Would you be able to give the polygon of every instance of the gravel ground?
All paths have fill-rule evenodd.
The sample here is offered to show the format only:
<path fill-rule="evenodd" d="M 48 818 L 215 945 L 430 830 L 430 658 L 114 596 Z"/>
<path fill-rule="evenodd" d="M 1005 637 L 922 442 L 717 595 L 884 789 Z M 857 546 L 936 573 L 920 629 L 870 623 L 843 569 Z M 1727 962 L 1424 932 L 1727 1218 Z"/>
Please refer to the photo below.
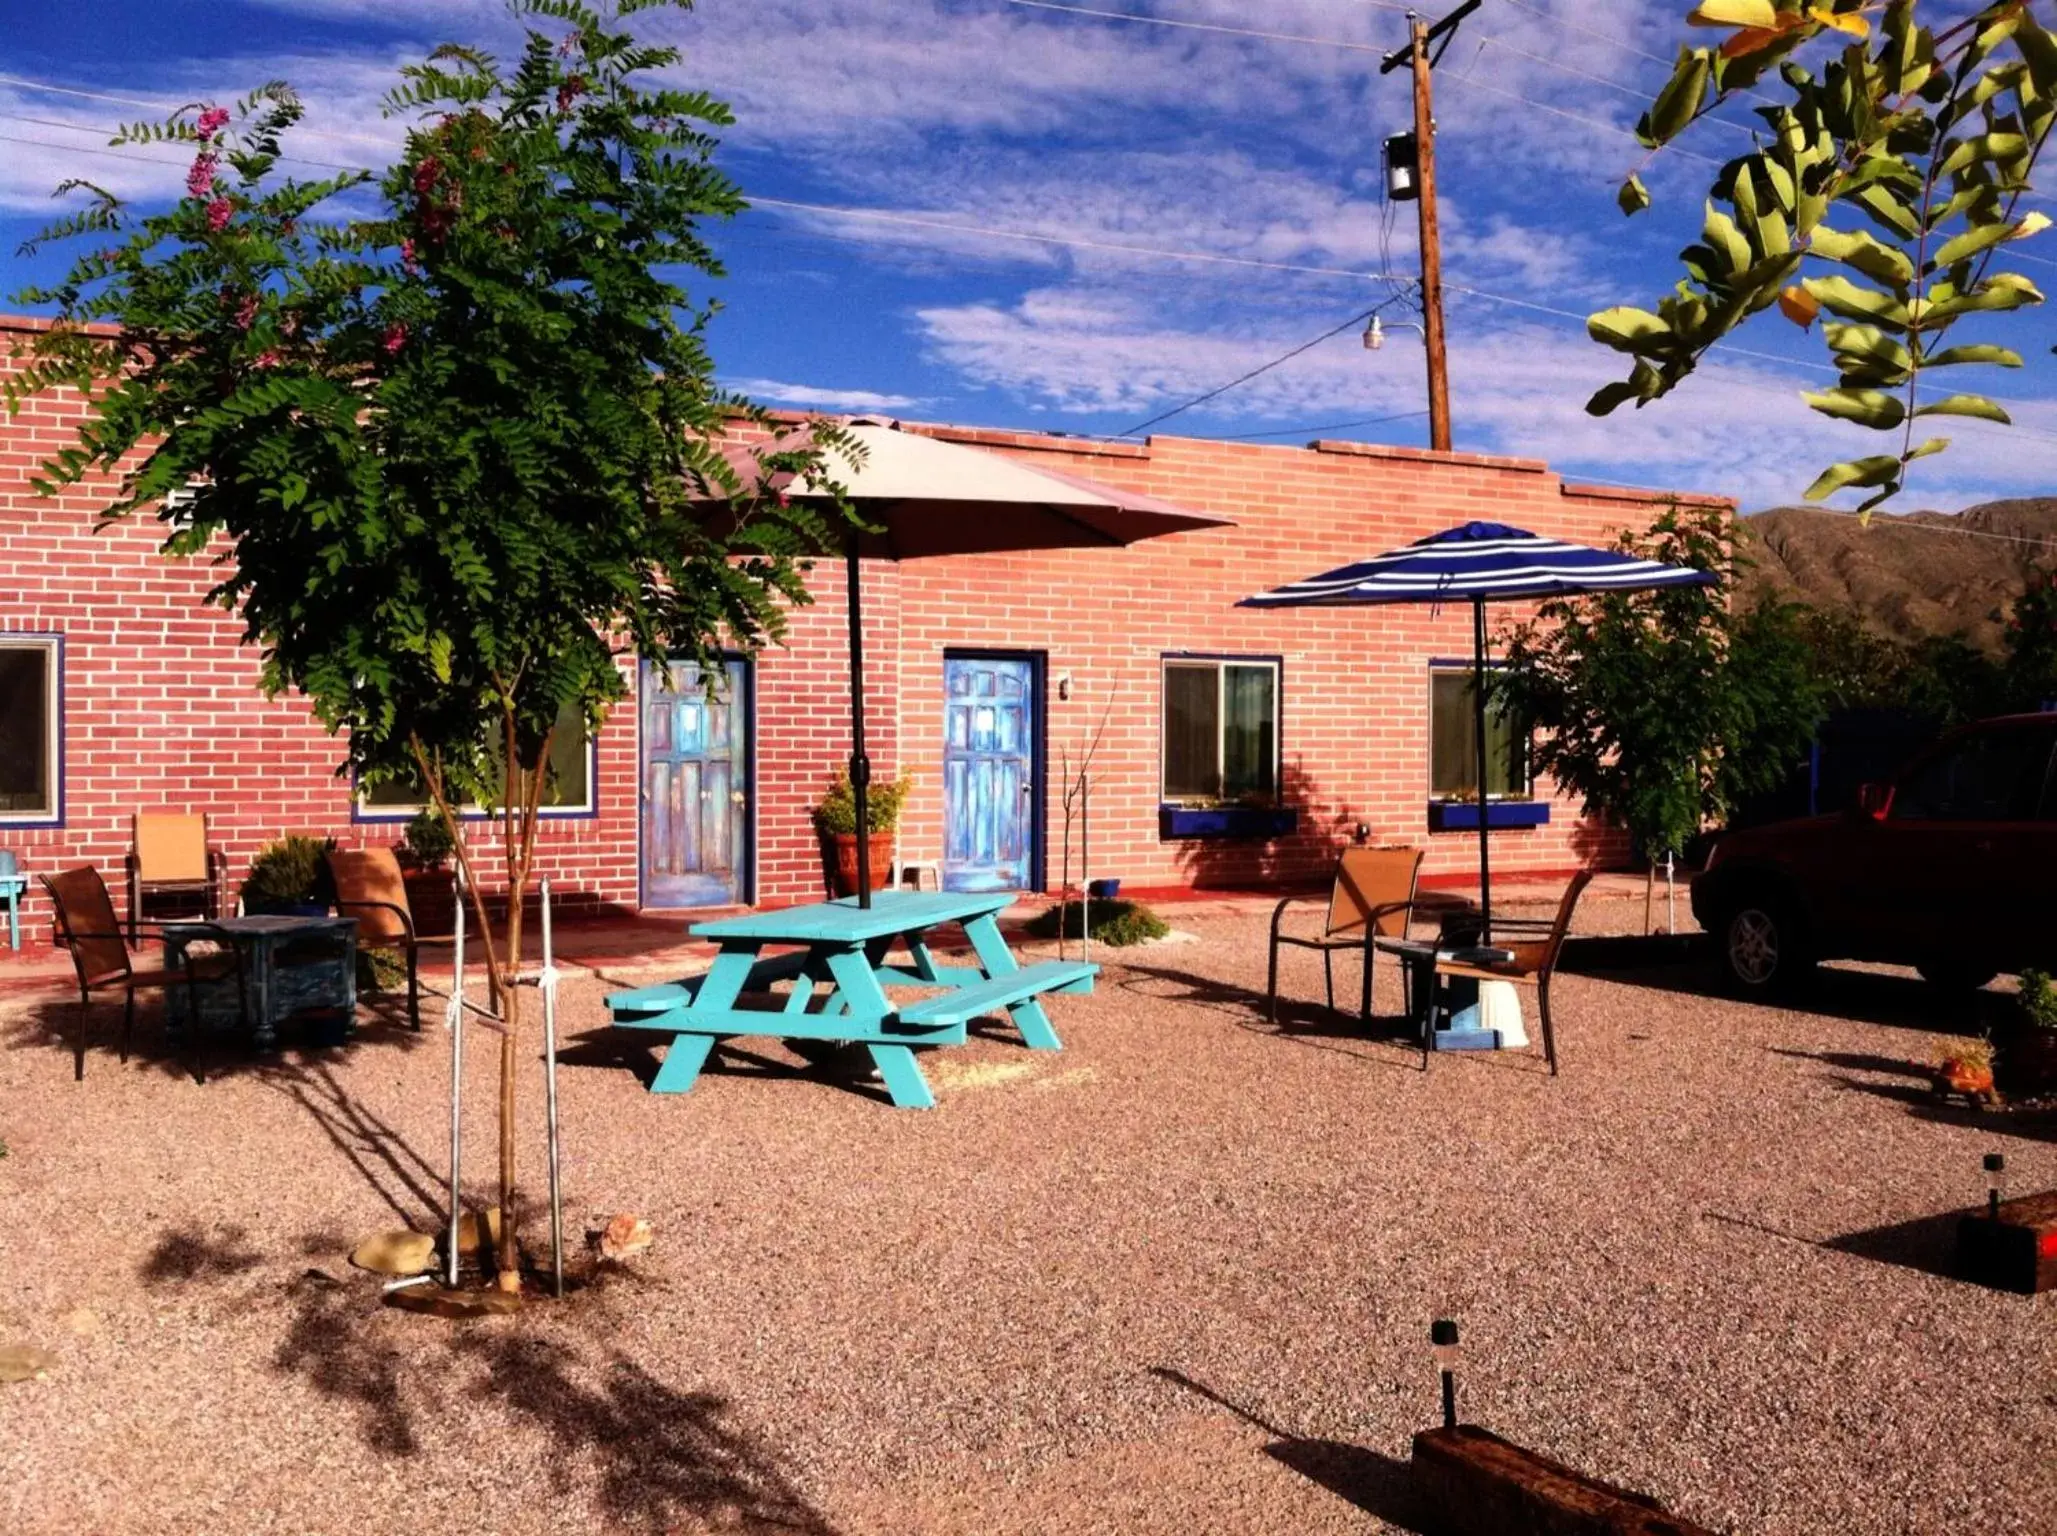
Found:
<path fill-rule="evenodd" d="M 1462 1320 L 1464 1416 L 1730 1532 L 2047 1532 L 2057 1488 L 2057 1298 L 1996 1295 L 1944 1278 L 1952 1211 L 1978 1197 L 1980 1153 L 2004 1150 L 2015 1190 L 2057 1186 L 2057 1121 L 1933 1110 L 1905 1066 L 2003 1000 L 1944 1004 L 1901 975 L 1835 972 L 1805 1013 L 1742 1006 L 1700 994 L 1695 970 L 1559 977 L 1560 1079 L 1529 1055 L 1419 1057 L 1299 1006 L 1279 1029 L 1262 1022 L 1263 915 L 1212 908 L 1172 914 L 1190 938 L 1127 952 L 1092 995 L 1051 1002 L 1065 1051 L 1032 1055 L 1003 1030 L 924 1059 L 940 1108 L 895 1112 L 870 1084 L 807 1067 L 766 1041 L 741 1042 L 682 1100 L 643 1091 L 654 1052 L 601 1030 L 603 981 L 571 981 L 563 1108 L 573 1224 L 620 1209 L 649 1216 L 659 1239 L 628 1274 L 521 1317 L 456 1325 L 378 1308 L 376 1281 L 346 1263 L 358 1238 L 397 1225 L 431 1226 L 447 1134 L 445 1036 L 367 1024 L 352 1047 L 232 1064 L 202 1088 L 158 1056 L 154 1022 L 128 1067 L 96 1049 L 81 1085 L 51 1034 L 70 1006 L 0 1001 L 0 1344 L 37 1343 L 60 1357 L 49 1379 L 0 1387 L 0 1528 L 12 1533 L 554 1531 L 1308 1532 L 1414 1530 L 1404 1470 L 1409 1435 L 1438 1411 L 1425 1335 L 1432 1316 Z M 491 1171 L 491 1071 L 483 1050 L 469 1090 L 469 1170 Z M 1640 923 L 1640 903 L 1596 901 L 1580 917 L 1586 933 Z M 525 1071 L 528 1166 L 541 1163 L 539 1071 Z M 1288 955 L 1288 988 L 1318 996 L 1319 960 Z"/>

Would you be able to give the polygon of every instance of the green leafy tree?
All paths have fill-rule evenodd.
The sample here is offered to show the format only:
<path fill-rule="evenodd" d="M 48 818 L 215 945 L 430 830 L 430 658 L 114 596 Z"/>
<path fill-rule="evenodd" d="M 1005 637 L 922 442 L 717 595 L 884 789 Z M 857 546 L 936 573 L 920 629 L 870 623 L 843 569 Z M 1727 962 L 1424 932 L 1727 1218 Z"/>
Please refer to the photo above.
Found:
<path fill-rule="evenodd" d="M 716 445 L 742 404 L 717 392 L 704 334 L 711 308 L 678 281 L 720 273 L 699 228 L 744 206 L 711 157 L 727 109 L 705 94 L 646 84 L 678 56 L 636 41 L 624 18 L 677 0 L 512 0 L 526 43 L 511 64 L 453 45 L 406 69 L 385 110 L 412 120 L 402 158 L 382 175 L 299 182 L 281 174 L 281 143 L 302 110 L 286 85 L 268 84 L 233 110 L 209 105 L 126 130 L 116 142 L 176 142 L 194 151 L 185 197 L 170 211 L 138 217 L 103 190 L 72 182 L 93 201 L 45 235 L 90 243 L 58 286 L 24 296 L 57 309 L 11 399 L 64 384 L 92 394 L 93 416 L 44 469 L 43 491 L 114 476 L 102 519 L 155 511 L 172 555 L 214 555 L 222 573 L 209 598 L 242 617 L 245 642 L 262 647 L 267 690 L 298 689 L 347 745 L 342 770 L 369 784 L 403 778 L 424 786 L 444 820 L 479 917 L 494 1003 L 510 1025 L 500 1055 L 501 1284 L 515 1275 L 514 1099 L 524 915 L 554 729 L 568 711 L 595 729 L 626 692 L 621 655 L 696 660 L 712 675 L 722 647 L 778 638 L 785 604 L 804 601 L 805 557 L 833 543 L 831 520 L 767 492 L 771 473 L 821 468 L 822 441 L 767 457 L 764 476 L 744 484 Z M 320 222 L 321 206 L 346 190 L 381 204 L 371 221 Z M 466 836 L 466 802 L 492 811 L 498 849 Z M 506 894 L 495 925 L 484 894 L 495 871 Z M 731 515 L 700 516 L 709 497 L 730 498 Z"/>
<path fill-rule="evenodd" d="M 1642 535 L 1624 534 L 1617 546 L 1623 552 L 1713 573 L 1711 586 L 1591 595 L 1550 601 L 1504 638 L 1504 664 L 1490 684 L 1504 706 L 1536 732 L 1532 761 L 1594 816 L 1627 831 L 1638 853 L 1653 862 L 1678 851 L 1704 826 L 1722 820 L 1737 803 L 1773 788 L 1807 749 L 1819 714 L 1819 692 L 1796 616 L 1789 606 L 1764 601 L 1739 614 L 1731 606 L 1736 561 L 1732 520 L 1721 507 L 1672 505 Z"/>
<path fill-rule="evenodd" d="M 2000 0 L 1932 27 L 1918 23 L 1913 0 L 1702 0 L 1687 20 L 1728 34 L 1712 46 L 1682 47 L 1672 76 L 1637 128 L 1654 153 L 1740 94 L 1762 101 L 1759 147 L 1722 165 L 1711 188 L 1700 240 L 1680 253 L 1687 274 L 1653 311 L 1624 305 L 1591 315 L 1589 334 L 1635 360 L 1627 380 L 1603 386 L 1586 407 L 1595 415 L 1661 398 L 1692 372 L 1708 349 L 1774 303 L 1803 328 L 1828 311 L 1822 333 L 1840 377 L 1836 386 L 1801 396 L 1814 411 L 1900 437 L 1895 449 L 1827 467 L 1804 494 L 1818 500 L 1849 487 L 1868 490 L 1864 512 L 1899 492 L 1912 461 L 1947 447 L 1946 437 L 1917 437 L 1917 422 L 1951 416 L 2010 421 L 1998 402 L 1931 381 L 1929 374 L 1974 364 L 2020 367 L 2018 352 L 1990 341 L 1952 341 L 1960 321 L 2020 310 L 2043 299 L 2028 277 L 1992 267 L 2003 245 L 2046 229 L 2047 215 L 2017 210 L 2057 109 L 2057 43 L 2022 0 Z M 1618 201 L 1632 215 L 1651 205 L 1639 176 L 1630 176 Z M 1818 39 L 1840 45 L 1816 72 L 1799 58 Z"/>

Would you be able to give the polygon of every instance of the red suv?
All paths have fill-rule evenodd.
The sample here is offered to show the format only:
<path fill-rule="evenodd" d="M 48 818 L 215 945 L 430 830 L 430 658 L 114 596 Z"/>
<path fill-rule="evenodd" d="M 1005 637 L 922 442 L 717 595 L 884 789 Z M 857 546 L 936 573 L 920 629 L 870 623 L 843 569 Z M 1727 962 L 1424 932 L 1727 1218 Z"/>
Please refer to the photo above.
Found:
<path fill-rule="evenodd" d="M 1738 992 L 1762 995 L 1802 980 L 1817 960 L 1841 958 L 1913 964 L 1932 983 L 1961 989 L 1981 986 L 1996 974 L 2057 963 L 2057 772 L 2052 765 L 2057 713 L 1991 719 L 1957 730 L 1914 759 L 1887 785 L 1865 785 L 1849 813 L 1777 823 L 1720 837 L 1690 894 L 1694 915 L 1715 941 L 1723 970 Z"/>

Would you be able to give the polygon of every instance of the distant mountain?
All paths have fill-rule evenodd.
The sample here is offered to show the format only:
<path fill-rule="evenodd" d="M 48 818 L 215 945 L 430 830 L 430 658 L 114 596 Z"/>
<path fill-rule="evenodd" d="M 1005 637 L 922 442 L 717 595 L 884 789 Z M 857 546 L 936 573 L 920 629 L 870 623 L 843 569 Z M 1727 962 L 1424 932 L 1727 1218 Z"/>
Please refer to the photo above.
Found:
<path fill-rule="evenodd" d="M 1867 526 L 1847 515 L 1800 507 L 1777 508 L 1744 518 L 1744 553 L 1752 563 L 1738 583 L 1745 604 L 1761 592 L 1823 608 L 1851 608 L 1879 632 L 1902 639 L 1961 631 L 1981 647 L 1997 648 L 2004 609 L 2022 589 L 2026 562 L 2057 558 L 2057 497 L 1988 502 L 1955 514 L 1928 512 L 1874 516 Z"/>

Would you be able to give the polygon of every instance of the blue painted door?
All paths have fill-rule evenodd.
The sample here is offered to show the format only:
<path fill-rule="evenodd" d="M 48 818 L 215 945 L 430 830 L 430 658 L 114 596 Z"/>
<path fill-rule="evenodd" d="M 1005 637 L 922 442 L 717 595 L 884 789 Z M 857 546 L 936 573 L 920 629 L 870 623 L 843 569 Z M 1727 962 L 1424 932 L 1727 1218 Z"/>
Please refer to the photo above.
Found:
<path fill-rule="evenodd" d="M 749 754 L 751 727 L 746 662 L 729 661 L 709 694 L 701 668 L 689 662 L 660 667 L 646 661 L 641 668 L 641 902 L 650 907 L 692 907 L 730 905 L 749 900 Z"/>
<path fill-rule="evenodd" d="M 948 891 L 1025 890 L 1032 880 L 1037 826 L 1035 781 L 1036 667 L 1030 658 L 950 657 L 945 660 L 945 722 L 944 773 L 946 797 L 942 881 Z"/>

